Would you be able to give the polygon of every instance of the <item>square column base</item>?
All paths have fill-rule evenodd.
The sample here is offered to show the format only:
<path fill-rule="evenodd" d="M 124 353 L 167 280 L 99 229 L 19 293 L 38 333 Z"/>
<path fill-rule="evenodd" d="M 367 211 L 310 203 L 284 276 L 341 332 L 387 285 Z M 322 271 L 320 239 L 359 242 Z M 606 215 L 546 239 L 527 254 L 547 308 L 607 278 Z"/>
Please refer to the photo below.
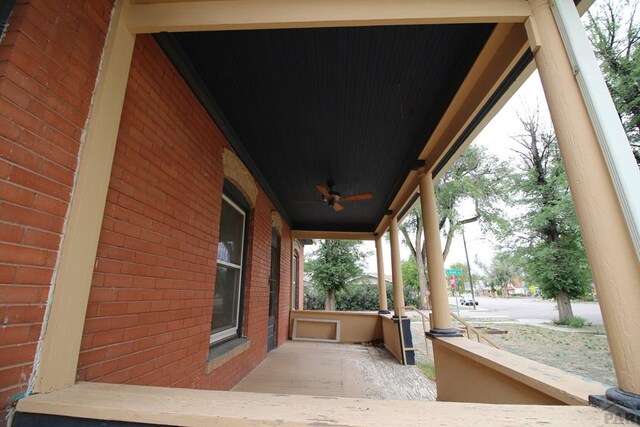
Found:
<path fill-rule="evenodd" d="M 611 388 L 607 390 L 605 395 L 589 395 L 589 403 L 604 410 L 611 414 L 609 422 L 616 422 L 613 416 L 617 416 L 623 419 L 640 425 L 640 396 L 632 393 L 627 393 L 616 388 Z M 608 422 L 605 416 L 605 424 Z"/>
<path fill-rule="evenodd" d="M 457 329 L 453 328 L 443 329 L 437 328 L 433 328 L 425 333 L 426 337 L 432 340 L 438 338 L 462 337 L 463 336 Z"/>

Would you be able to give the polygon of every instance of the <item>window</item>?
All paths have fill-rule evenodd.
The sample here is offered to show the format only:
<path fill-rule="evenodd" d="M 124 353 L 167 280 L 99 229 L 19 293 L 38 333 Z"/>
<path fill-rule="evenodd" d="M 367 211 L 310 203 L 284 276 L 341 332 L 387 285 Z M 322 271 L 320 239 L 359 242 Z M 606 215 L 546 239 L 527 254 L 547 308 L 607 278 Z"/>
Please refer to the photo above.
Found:
<path fill-rule="evenodd" d="M 220 235 L 217 253 L 217 267 L 210 341 L 212 343 L 239 336 L 241 332 L 241 303 L 243 294 L 242 290 L 244 263 L 245 232 L 247 215 L 245 210 L 224 193 L 223 197 L 220 224 Z M 227 193 L 227 185 L 225 185 L 225 193 Z"/>

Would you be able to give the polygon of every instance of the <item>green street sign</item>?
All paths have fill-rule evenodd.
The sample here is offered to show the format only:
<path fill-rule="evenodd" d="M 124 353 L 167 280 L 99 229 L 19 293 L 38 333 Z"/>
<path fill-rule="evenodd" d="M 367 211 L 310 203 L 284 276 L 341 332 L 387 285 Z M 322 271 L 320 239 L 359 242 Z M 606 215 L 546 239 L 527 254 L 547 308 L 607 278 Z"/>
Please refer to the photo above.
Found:
<path fill-rule="evenodd" d="M 446 269 L 446 274 L 447 276 L 451 275 L 455 275 L 460 276 L 462 275 L 462 270 L 458 269 Z"/>

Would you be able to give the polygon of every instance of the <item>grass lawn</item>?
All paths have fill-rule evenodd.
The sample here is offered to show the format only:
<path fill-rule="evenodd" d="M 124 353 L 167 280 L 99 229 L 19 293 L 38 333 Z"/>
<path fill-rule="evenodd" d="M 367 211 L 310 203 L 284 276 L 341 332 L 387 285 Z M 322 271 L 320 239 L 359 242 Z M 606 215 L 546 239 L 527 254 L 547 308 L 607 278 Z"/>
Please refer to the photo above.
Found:
<path fill-rule="evenodd" d="M 511 352 L 548 365 L 557 367 L 571 373 L 610 385 L 616 385 L 616 380 L 607 340 L 601 328 L 587 327 L 580 329 L 574 329 L 568 328 L 564 331 L 529 325 L 504 323 L 496 323 L 489 326 L 509 331 L 505 335 L 490 335 L 494 340 Z"/>
<path fill-rule="evenodd" d="M 494 322 L 475 326 L 487 326 L 507 331 L 507 334 L 491 334 L 490 338 L 503 346 L 506 350 L 516 354 L 547 365 L 557 367 L 567 372 L 613 386 L 617 384 L 606 337 L 601 327 L 587 327 L 579 329 L 537 326 L 523 324 Z M 432 378 L 435 374 L 433 367 L 433 354 L 430 342 L 427 342 L 428 349 L 425 348 L 421 323 L 413 321 L 412 326 L 417 363 L 426 376 Z"/>

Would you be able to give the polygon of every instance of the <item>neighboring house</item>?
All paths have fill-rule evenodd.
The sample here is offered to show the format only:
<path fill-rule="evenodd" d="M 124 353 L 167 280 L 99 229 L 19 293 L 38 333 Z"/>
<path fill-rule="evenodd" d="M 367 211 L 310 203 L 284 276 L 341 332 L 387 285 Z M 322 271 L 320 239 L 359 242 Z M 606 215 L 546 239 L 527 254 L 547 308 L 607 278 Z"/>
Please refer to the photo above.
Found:
<path fill-rule="evenodd" d="M 538 288 L 526 282 L 520 277 L 515 277 L 509 284 L 508 288 L 511 295 L 531 296 L 536 294 Z"/>
<path fill-rule="evenodd" d="M 517 277 L 512 280 L 512 288 L 510 288 L 510 293 L 513 295 L 518 295 L 527 296 L 531 294 L 529 290 L 529 285 L 525 282 L 519 277 Z"/>
<path fill-rule="evenodd" d="M 378 287 L 378 275 L 375 273 L 364 273 L 357 277 L 352 279 L 347 282 L 348 284 L 368 286 Z M 388 287 L 392 286 L 392 275 L 385 275 L 385 285 Z"/>

